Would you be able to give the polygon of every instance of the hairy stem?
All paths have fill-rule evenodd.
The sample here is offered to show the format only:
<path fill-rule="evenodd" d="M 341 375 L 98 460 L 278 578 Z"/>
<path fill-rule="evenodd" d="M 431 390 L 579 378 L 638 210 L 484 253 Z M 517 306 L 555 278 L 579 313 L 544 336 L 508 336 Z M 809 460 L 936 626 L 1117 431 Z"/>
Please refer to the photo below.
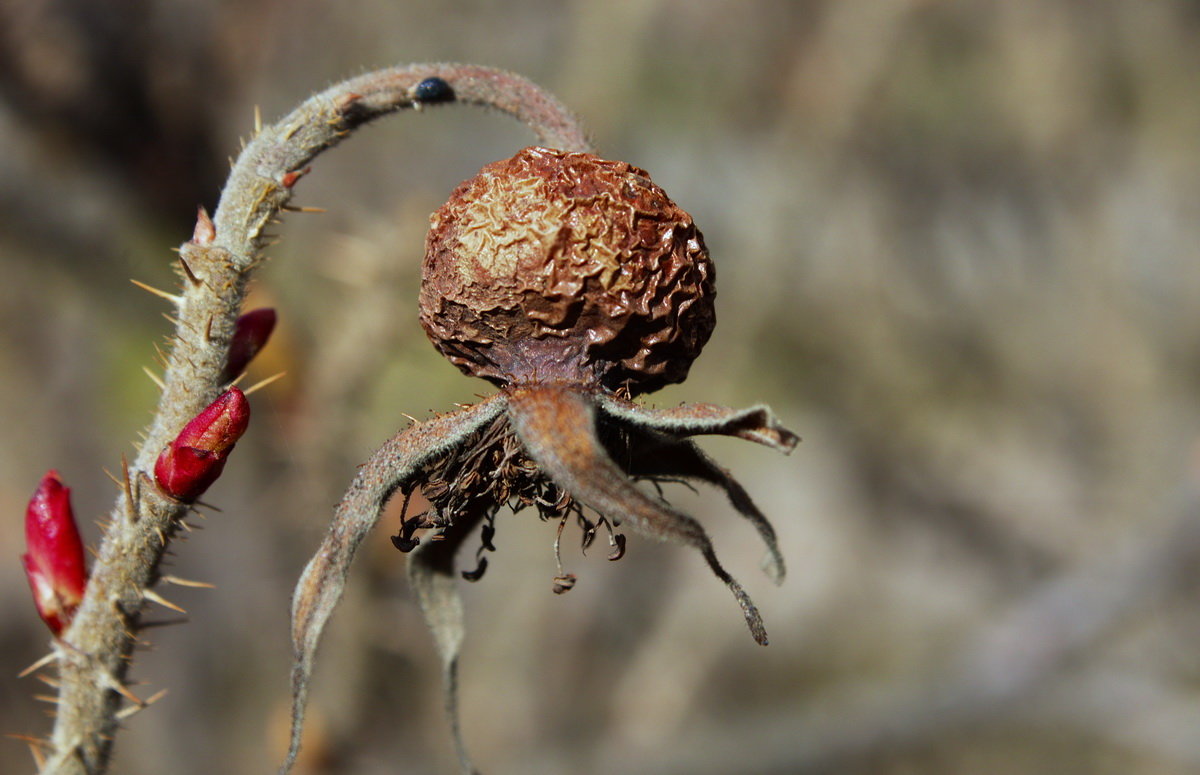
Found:
<path fill-rule="evenodd" d="M 471 65 L 421 64 L 383 70 L 350 79 L 308 99 L 278 123 L 260 129 L 233 167 L 212 222 L 202 212 L 194 237 L 180 248 L 181 291 L 176 301 L 174 345 L 168 359 L 160 401 L 137 458 L 128 465 L 124 486 L 113 508 L 81 607 L 55 648 L 61 684 L 56 721 L 42 773 L 93 775 L 106 771 L 119 721 L 145 704 L 124 687 L 138 631 L 141 607 L 157 581 L 160 561 L 189 506 L 167 498 L 154 486 L 151 470 L 161 449 L 218 394 L 234 324 L 242 305 L 248 279 L 259 261 L 265 231 L 289 201 L 296 183 L 307 171 L 307 164 L 365 122 L 401 109 L 421 106 L 419 84 L 430 78 L 441 78 L 450 89 L 438 99 L 492 107 L 512 115 L 532 128 L 542 143 L 568 150 L 588 150 L 589 144 L 577 121 L 556 101 L 529 81 L 509 73 Z M 122 697 L 132 704 L 122 710 Z"/>

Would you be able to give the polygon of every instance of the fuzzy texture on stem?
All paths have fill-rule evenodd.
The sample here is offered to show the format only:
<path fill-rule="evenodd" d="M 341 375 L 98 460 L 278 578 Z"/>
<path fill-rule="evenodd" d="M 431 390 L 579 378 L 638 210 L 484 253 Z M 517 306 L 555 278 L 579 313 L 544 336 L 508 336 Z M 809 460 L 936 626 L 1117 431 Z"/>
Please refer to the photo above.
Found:
<path fill-rule="evenodd" d="M 125 467 L 123 484 L 101 543 L 83 601 L 55 649 L 60 685 L 55 725 L 41 772 L 59 775 L 95 775 L 106 771 L 119 721 L 147 704 L 124 687 L 145 599 L 154 599 L 160 561 L 190 506 L 162 494 L 152 483 L 152 470 L 160 452 L 219 394 L 249 276 L 260 262 L 266 226 L 280 214 L 312 160 L 366 122 L 398 110 L 423 106 L 425 98 L 491 107 L 511 115 L 529 126 L 544 145 L 586 152 L 591 146 L 577 121 L 564 107 L 534 84 L 514 74 L 478 66 L 454 64 L 419 64 L 377 71 L 344 81 L 310 98 L 277 123 L 262 127 L 235 162 L 213 219 L 201 210 L 192 239 L 180 246 L 181 291 L 173 298 L 177 323 L 158 406 L 138 456 Z M 133 704 L 122 710 L 122 698 Z"/>

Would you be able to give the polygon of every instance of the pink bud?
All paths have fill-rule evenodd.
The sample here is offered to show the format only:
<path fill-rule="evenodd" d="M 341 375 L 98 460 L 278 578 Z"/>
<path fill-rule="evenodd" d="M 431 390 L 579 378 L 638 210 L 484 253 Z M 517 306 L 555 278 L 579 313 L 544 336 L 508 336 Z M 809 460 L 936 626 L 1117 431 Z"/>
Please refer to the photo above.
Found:
<path fill-rule="evenodd" d="M 201 495 L 221 474 L 227 457 L 248 426 L 250 416 L 249 403 L 240 389 L 232 387 L 220 396 L 186 425 L 175 439 L 162 451 L 155 465 L 155 479 L 164 492 L 177 500 L 192 501 Z"/>
<path fill-rule="evenodd" d="M 70 490 L 62 484 L 57 471 L 51 470 L 44 477 L 28 504 L 25 519 L 27 552 L 22 559 L 38 613 L 56 637 L 68 626 L 82 599 L 88 578 L 83 546 L 70 503 Z"/>
<path fill-rule="evenodd" d="M 239 376 L 249 363 L 266 344 L 276 323 L 277 316 L 274 308 L 259 308 L 241 315 L 236 321 L 226 365 L 220 378 L 221 383 L 226 383 Z"/>

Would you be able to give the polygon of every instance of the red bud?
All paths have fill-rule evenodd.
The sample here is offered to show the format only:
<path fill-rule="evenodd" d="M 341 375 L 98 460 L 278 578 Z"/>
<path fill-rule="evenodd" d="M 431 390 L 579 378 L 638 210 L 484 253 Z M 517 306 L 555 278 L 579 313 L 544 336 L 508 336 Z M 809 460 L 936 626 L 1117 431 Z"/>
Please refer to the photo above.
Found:
<path fill-rule="evenodd" d="M 162 451 L 155 465 L 155 479 L 164 492 L 177 500 L 192 501 L 201 495 L 221 474 L 227 457 L 248 426 L 250 415 L 249 404 L 242 391 L 235 387 L 224 393 L 186 425 L 175 439 Z"/>
<path fill-rule="evenodd" d="M 88 578 L 83 546 L 70 503 L 70 490 L 62 484 L 57 471 L 51 470 L 44 477 L 28 504 L 25 519 L 27 552 L 22 559 L 38 613 L 57 637 L 68 625 L 82 600 Z"/>
<path fill-rule="evenodd" d="M 229 351 L 227 362 L 220 379 L 221 383 L 226 383 L 238 377 L 249 363 L 266 344 L 276 323 L 277 317 L 274 308 L 260 308 L 243 314 L 237 319 Z"/>

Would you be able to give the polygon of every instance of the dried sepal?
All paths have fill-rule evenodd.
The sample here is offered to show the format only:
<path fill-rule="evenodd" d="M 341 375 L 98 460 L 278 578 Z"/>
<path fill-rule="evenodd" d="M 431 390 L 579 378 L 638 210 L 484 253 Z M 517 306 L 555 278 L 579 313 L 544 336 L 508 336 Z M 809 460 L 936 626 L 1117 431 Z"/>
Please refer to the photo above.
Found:
<path fill-rule="evenodd" d="M 45 474 L 27 506 L 25 517 L 26 553 L 21 557 L 39 615 L 56 637 L 69 625 L 82 600 L 88 579 L 83 545 L 70 501 L 70 491 L 62 482 L 56 470 L 51 470 Z"/>
<path fill-rule="evenodd" d="M 698 548 L 715 575 L 727 585 L 737 600 L 755 641 L 764 646 L 768 641 L 760 614 L 747 593 L 721 566 L 706 532 L 694 519 L 654 500 L 639 490 L 611 459 L 597 437 L 595 400 L 592 393 L 560 386 L 541 386 L 512 390 L 509 394 L 509 414 L 512 424 L 530 456 L 537 462 L 544 474 L 579 501 L 609 518 L 616 518 L 647 537 L 684 543 Z"/>
<path fill-rule="evenodd" d="M 408 577 L 426 624 L 432 634 L 442 667 L 443 704 L 462 775 L 473 775 L 474 771 L 462 734 L 458 708 L 458 658 L 464 635 L 464 611 L 455 572 L 455 557 L 465 538 L 483 518 L 482 512 L 465 515 L 442 534 L 442 540 L 423 543 L 409 556 Z"/>
<path fill-rule="evenodd" d="M 186 424 L 174 440 L 163 449 L 155 464 L 155 480 L 164 493 L 177 500 L 194 501 L 220 476 L 229 454 L 248 427 L 250 416 L 249 403 L 241 390 L 233 386 Z"/>
<path fill-rule="evenodd" d="M 761 405 L 739 410 L 708 403 L 687 404 L 670 409 L 652 410 L 610 394 L 600 394 L 596 402 L 604 413 L 633 425 L 647 428 L 681 438 L 699 435 L 725 435 L 758 443 L 784 453 L 790 453 L 801 439 L 781 424 L 769 407 Z"/>
<path fill-rule="evenodd" d="M 666 431 L 654 431 L 644 426 L 636 428 L 625 425 L 628 442 L 622 446 L 621 464 L 626 473 L 635 478 L 661 478 L 703 482 L 722 489 L 736 511 L 755 527 L 767 548 L 762 564 L 763 569 L 771 580 L 778 585 L 782 583 L 786 574 L 786 567 L 774 528 L 745 489 L 728 470 L 716 463 L 690 440 L 675 438 Z"/>
<path fill-rule="evenodd" d="M 393 493 L 414 477 L 429 460 L 460 445 L 467 437 L 500 414 L 504 407 L 503 397 L 495 396 L 467 409 L 410 426 L 385 443 L 360 469 L 338 507 L 325 539 L 305 568 L 293 593 L 292 612 L 293 666 L 292 671 L 292 718 L 289 751 L 280 773 L 289 773 L 298 753 L 308 689 L 316 651 L 325 626 L 341 598 L 350 566 L 360 543 L 377 522 L 384 506 Z"/>

